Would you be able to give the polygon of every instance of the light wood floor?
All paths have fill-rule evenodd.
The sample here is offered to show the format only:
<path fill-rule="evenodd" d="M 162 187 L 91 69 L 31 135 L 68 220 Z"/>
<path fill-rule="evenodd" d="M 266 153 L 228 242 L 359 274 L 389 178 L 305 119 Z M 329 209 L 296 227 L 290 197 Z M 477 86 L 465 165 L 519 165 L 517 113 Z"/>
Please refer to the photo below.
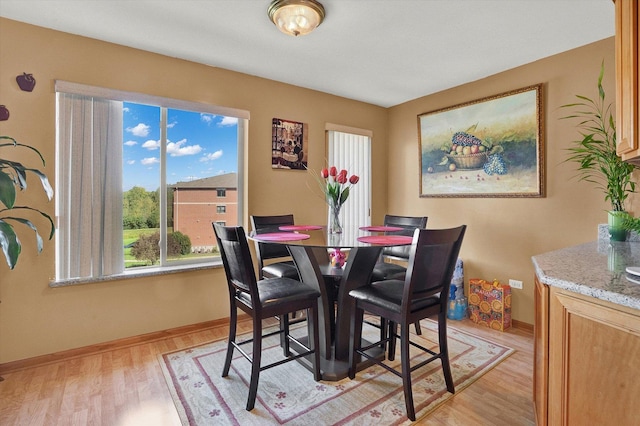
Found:
<path fill-rule="evenodd" d="M 188 347 L 202 343 L 226 338 L 227 326 L 218 326 L 199 331 L 160 339 L 150 342 L 113 348 L 105 351 L 2 374 L 5 380 L 0 383 L 0 425 L 89 425 L 148 426 L 181 425 L 157 360 L 158 354 Z M 535 425 L 532 401 L 533 339 L 532 331 L 515 327 L 503 333 L 478 326 L 468 320 L 451 322 L 453 326 L 515 349 L 515 353 L 435 411 L 427 419 L 415 424 L 443 425 Z M 247 321 L 238 330 L 249 331 L 251 326 Z"/>

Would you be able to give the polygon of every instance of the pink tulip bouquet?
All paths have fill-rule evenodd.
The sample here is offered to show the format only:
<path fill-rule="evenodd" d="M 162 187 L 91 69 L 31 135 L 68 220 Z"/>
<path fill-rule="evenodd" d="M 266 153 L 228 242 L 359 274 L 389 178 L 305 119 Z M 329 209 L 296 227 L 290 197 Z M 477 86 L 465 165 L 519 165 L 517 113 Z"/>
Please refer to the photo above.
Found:
<path fill-rule="evenodd" d="M 347 170 L 343 169 L 338 172 L 336 166 L 322 169 L 320 173 L 321 179 L 319 179 L 320 186 L 325 196 L 325 200 L 331 208 L 331 217 L 329 227 L 329 233 L 342 233 L 342 228 L 339 217 L 340 211 L 342 206 L 349 196 L 351 187 L 359 182 L 359 177 L 353 173 L 349 178 Z"/>

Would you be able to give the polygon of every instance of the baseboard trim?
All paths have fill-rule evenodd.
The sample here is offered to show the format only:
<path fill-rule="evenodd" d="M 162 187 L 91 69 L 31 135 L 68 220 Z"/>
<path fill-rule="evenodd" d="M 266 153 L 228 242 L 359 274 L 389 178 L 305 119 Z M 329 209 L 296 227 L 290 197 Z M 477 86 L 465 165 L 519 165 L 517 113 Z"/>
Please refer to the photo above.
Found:
<path fill-rule="evenodd" d="M 136 345 L 197 332 L 212 328 L 223 326 L 227 326 L 229 322 L 229 317 L 220 319 L 193 324 L 155 332 L 134 336 L 82 347 L 10 362 L 0 364 L 0 375 L 9 373 L 25 369 L 67 360 L 79 357 L 101 353 Z M 245 314 L 239 316 L 238 321 L 247 321 L 251 318 Z"/>
<path fill-rule="evenodd" d="M 533 324 L 531 324 L 524 322 L 512 319 L 512 327 L 522 329 L 533 333 L 534 329 L 534 328 Z"/>

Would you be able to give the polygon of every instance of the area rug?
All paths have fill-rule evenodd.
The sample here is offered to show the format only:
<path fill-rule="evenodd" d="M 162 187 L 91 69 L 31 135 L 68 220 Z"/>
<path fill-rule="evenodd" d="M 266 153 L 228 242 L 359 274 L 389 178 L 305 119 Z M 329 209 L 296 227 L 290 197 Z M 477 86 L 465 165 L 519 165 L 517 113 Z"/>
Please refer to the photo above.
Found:
<path fill-rule="evenodd" d="M 235 351 L 229 375 L 225 378 L 221 377 L 226 349 L 226 341 L 218 341 L 159 355 L 160 364 L 183 425 L 366 425 L 398 425 L 411 423 L 406 416 L 402 380 L 377 365 L 357 373 L 355 380 L 346 378 L 336 382 L 323 381 L 315 382 L 311 373 L 295 361 L 263 371 L 260 376 L 255 408 L 249 413 L 245 410 L 250 372 L 250 363 Z M 448 337 L 451 364 L 456 393 L 460 392 L 515 351 L 514 350 L 449 326 Z M 442 403 L 455 396 L 447 392 L 440 361 L 435 361 L 413 372 L 413 393 L 417 419 L 424 418 Z M 422 320 L 422 336 L 412 335 L 411 339 L 429 348 L 437 349 L 437 324 L 430 320 Z M 263 345 L 263 363 L 282 358 L 278 336 L 267 338 Z M 372 340 L 380 333 L 378 329 L 364 325 L 363 336 Z M 420 360 L 423 355 L 412 354 L 412 364 Z M 399 365 L 400 358 L 398 354 L 393 364 Z M 250 351 L 251 344 L 245 346 Z"/>

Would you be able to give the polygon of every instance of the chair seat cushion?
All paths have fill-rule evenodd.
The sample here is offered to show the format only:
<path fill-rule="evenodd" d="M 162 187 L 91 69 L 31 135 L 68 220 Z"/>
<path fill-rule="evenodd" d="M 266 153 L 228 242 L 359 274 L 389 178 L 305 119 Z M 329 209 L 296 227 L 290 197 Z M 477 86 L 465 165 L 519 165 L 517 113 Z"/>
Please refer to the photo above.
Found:
<path fill-rule="evenodd" d="M 268 278 L 257 281 L 257 287 L 260 299 L 263 309 L 272 309 L 278 306 L 284 306 L 288 304 L 298 302 L 301 300 L 312 300 L 316 299 L 320 296 L 320 292 L 310 286 L 299 281 L 287 278 Z M 237 293 L 237 299 L 246 305 L 251 306 L 251 299 L 249 294 L 244 292 Z"/>
<path fill-rule="evenodd" d="M 292 261 L 286 261 L 282 262 L 279 262 L 266 265 L 262 268 L 263 275 L 266 277 L 278 277 L 280 278 L 285 277 L 293 279 L 299 279 L 299 275 L 297 269 Z"/>
<path fill-rule="evenodd" d="M 380 262 L 375 265 L 372 274 L 371 282 L 380 281 L 390 279 L 398 279 L 403 280 L 406 273 L 406 268 L 400 265 L 392 263 L 386 262 Z"/>
<path fill-rule="evenodd" d="M 384 281 L 375 282 L 370 285 L 358 288 L 350 291 L 349 295 L 358 301 L 362 301 L 365 304 L 371 304 L 393 312 L 401 313 L 401 304 L 405 280 L 386 280 Z M 417 311 L 440 303 L 440 294 L 436 294 L 431 296 L 415 300 L 410 311 Z"/>

